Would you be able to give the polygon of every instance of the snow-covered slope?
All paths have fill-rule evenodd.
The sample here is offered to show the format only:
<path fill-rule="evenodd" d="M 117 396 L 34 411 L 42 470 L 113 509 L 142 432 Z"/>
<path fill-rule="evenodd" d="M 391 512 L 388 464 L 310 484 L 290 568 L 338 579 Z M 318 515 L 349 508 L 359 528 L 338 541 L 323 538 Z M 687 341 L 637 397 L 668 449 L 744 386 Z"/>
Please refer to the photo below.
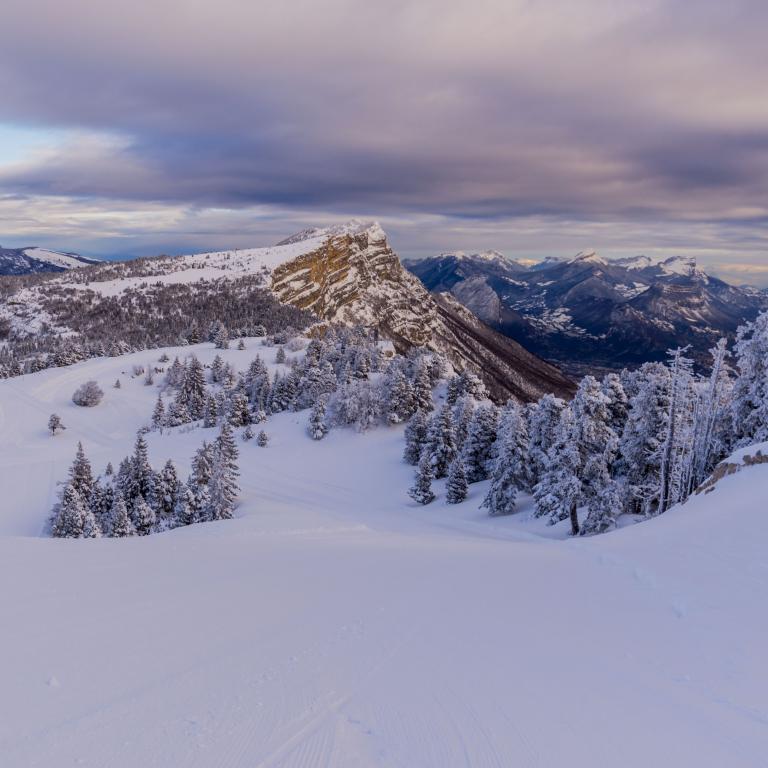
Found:
<path fill-rule="evenodd" d="M 527 501 L 512 518 L 490 519 L 479 508 L 486 484 L 474 484 L 465 504 L 446 506 L 441 482 L 435 504 L 417 508 L 405 494 L 413 470 L 401 462 L 402 430 L 381 428 L 365 435 L 337 429 L 319 443 L 305 437 L 304 414 L 284 413 L 269 420 L 270 447 L 240 443 L 243 492 L 237 518 L 138 539 L 60 540 L 38 538 L 58 478 L 62 479 L 79 439 L 98 468 L 125 455 L 157 392 L 124 372 L 155 359 L 159 352 L 83 363 L 0 382 L 0 594 L 2 677 L 0 692 L 0 763 L 11 768 L 69 766 L 231 768 L 394 768 L 650 766 L 757 768 L 768 753 L 768 621 L 765 617 L 768 465 L 748 466 L 658 519 L 592 539 L 561 540 L 565 533 L 527 520 Z M 149 436 L 153 464 L 172 456 L 184 470 L 204 430 Z M 74 386 L 93 377 L 106 385 L 120 375 L 123 384 L 94 409 L 78 409 L 68 401 Z M 247 351 L 227 350 L 223 355 L 242 369 L 258 351 L 274 369 L 274 350 L 249 341 Z M 69 429 L 52 439 L 44 430 L 48 415 L 55 409 Z M 203 344 L 193 350 L 208 363 L 216 351 Z"/>
<path fill-rule="evenodd" d="M 0 248 L 0 275 L 19 275 L 43 272 L 59 272 L 98 263 L 96 260 L 70 253 L 58 252 L 36 247 L 15 249 Z"/>

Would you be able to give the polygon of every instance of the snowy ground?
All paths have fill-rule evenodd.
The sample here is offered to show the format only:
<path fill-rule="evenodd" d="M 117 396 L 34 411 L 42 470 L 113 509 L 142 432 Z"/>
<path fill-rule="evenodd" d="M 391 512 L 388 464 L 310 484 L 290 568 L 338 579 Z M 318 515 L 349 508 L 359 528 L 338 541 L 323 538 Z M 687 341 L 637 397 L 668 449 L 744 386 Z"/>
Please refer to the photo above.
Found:
<path fill-rule="evenodd" d="M 405 495 L 412 469 L 400 463 L 401 430 L 384 428 L 364 436 L 337 430 L 317 444 L 304 435 L 305 414 L 283 414 L 269 421 L 270 447 L 241 443 L 242 501 L 237 519 L 139 539 L 82 541 L 44 539 L 39 536 L 55 492 L 81 439 L 97 470 L 128 453 L 137 427 L 148 419 L 157 390 L 129 377 L 132 363 L 155 361 L 160 353 L 141 353 L 0 382 L 0 764 L 5 768 L 84 766 L 363 768 L 674 766 L 768 766 L 767 516 L 768 464 L 747 469 L 660 519 L 589 540 L 560 540 L 558 532 L 525 522 L 526 514 L 490 521 L 479 509 L 483 483 L 463 505 L 415 507 Z M 205 432 L 149 436 L 154 466 L 172 456 L 183 469 Z M 87 378 L 98 378 L 107 395 L 96 409 L 79 409 L 68 402 L 73 389 Z M 44 430 L 51 411 L 60 413 L 68 430 L 52 439 Z M 250 340 L 248 350 L 225 353 L 242 368 L 263 347 Z M 204 344 L 195 350 L 208 362 L 215 352 Z M 122 390 L 109 386 L 120 374 Z"/>

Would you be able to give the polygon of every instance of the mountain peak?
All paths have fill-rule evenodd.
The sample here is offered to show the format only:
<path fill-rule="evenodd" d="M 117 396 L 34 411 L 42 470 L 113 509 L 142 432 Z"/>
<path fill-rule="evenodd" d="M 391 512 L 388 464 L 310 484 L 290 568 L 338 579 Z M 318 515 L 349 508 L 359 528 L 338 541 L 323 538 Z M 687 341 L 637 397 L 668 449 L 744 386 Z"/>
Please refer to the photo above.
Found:
<path fill-rule="evenodd" d="M 666 274 L 671 274 L 687 276 L 693 276 L 699 274 L 704 274 L 698 269 L 696 257 L 691 256 L 673 256 L 659 263 L 658 266 L 661 271 Z"/>
<path fill-rule="evenodd" d="M 287 245 L 311 239 L 338 237 L 348 235 L 354 236 L 367 235 L 370 242 L 380 242 L 386 240 L 386 234 L 378 221 L 369 220 L 352 219 L 348 221 L 323 227 L 311 227 L 300 231 L 281 241 L 276 245 Z"/>
<path fill-rule="evenodd" d="M 601 258 L 595 250 L 587 250 L 579 252 L 573 259 L 568 262 L 571 264 L 579 263 L 596 264 L 605 266 L 606 262 Z"/>

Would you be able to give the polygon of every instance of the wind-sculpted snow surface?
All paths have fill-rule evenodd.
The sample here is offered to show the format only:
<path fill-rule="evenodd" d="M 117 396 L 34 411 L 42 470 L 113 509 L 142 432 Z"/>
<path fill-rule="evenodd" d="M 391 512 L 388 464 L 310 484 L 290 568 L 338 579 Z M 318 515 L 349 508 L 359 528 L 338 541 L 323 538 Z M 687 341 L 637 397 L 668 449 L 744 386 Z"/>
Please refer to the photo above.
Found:
<path fill-rule="evenodd" d="M 269 419 L 270 446 L 241 443 L 241 500 L 234 520 L 203 524 L 144 538 L 85 540 L 40 538 L 47 512 L 80 440 L 97 468 L 126 455 L 152 410 L 156 389 L 131 376 L 132 365 L 150 362 L 147 352 L 120 358 L 100 359 L 0 382 L 0 592 L 2 679 L 0 690 L 0 763 L 6 768 L 60 768 L 69 765 L 214 768 L 507 767 L 679 766 L 752 768 L 764 765 L 768 747 L 768 621 L 765 617 L 768 466 L 753 464 L 655 520 L 590 539 L 566 539 L 566 528 L 531 520 L 528 497 L 510 518 L 490 518 L 479 508 L 488 482 L 472 484 L 465 503 L 445 504 L 445 480 L 435 481 L 436 502 L 420 507 L 406 496 L 413 469 L 401 461 L 402 427 L 380 427 L 366 434 L 335 428 L 320 442 L 306 436 L 307 412 L 278 414 Z M 205 431 L 179 429 L 147 435 L 153 464 L 172 457 L 183 471 Z M 248 350 L 191 348 L 207 364 L 218 354 L 242 369 L 258 350 L 273 371 L 275 350 L 248 340 Z M 121 377 L 121 389 L 108 388 L 98 409 L 81 409 L 68 402 L 73 389 L 87 379 L 107 384 Z M 59 414 L 68 428 L 52 438 L 45 427 L 51 411 Z M 190 348 L 167 349 L 170 359 Z"/>

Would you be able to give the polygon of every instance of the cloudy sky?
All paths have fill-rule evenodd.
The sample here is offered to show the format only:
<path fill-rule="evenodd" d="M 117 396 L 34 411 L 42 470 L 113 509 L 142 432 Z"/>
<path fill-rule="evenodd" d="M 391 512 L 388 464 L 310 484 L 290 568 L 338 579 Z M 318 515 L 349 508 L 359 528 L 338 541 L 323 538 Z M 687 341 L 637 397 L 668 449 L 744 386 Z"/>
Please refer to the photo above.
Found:
<path fill-rule="evenodd" d="M 496 248 L 516 257 L 567 255 L 591 246 L 607 256 L 695 254 L 708 268 L 730 279 L 768 284 L 768 4 L 763 0 L 369 0 L 133 0 L 3 0 L 0 57 L 0 243 L 7 246 L 38 244 L 96 255 L 120 256 L 268 244 L 300 228 L 355 216 L 380 219 L 401 256 L 418 256 L 444 250 Z"/>

